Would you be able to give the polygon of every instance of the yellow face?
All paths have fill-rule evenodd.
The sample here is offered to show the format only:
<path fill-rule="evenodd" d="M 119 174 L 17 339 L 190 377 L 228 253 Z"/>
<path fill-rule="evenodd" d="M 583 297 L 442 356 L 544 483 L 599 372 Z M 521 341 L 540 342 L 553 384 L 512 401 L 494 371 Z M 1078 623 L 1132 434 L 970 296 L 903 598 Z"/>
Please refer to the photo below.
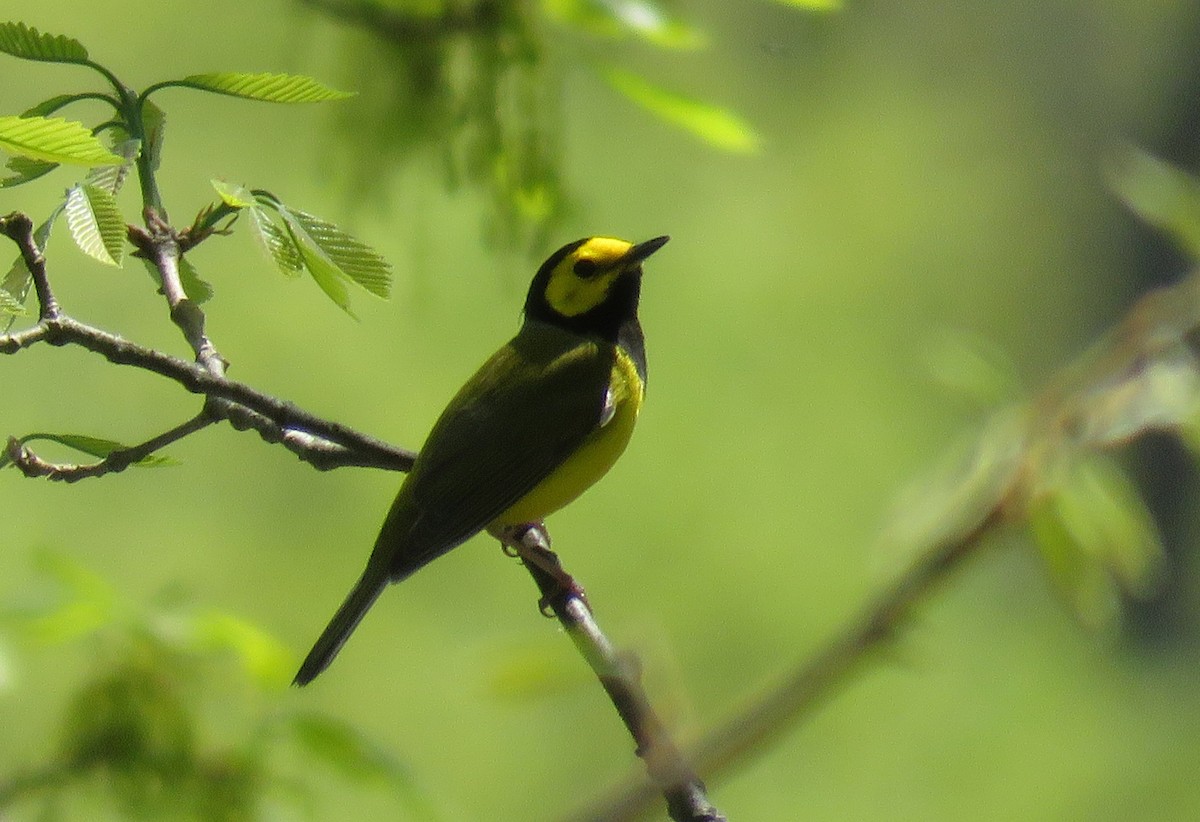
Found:
<path fill-rule="evenodd" d="M 596 237 L 588 240 L 564 258 L 551 272 L 544 294 L 547 304 L 556 312 L 567 317 L 573 317 L 591 310 L 604 301 L 612 284 L 623 272 L 640 264 L 640 259 L 630 258 L 630 251 L 635 247 L 629 242 L 612 238 Z"/>

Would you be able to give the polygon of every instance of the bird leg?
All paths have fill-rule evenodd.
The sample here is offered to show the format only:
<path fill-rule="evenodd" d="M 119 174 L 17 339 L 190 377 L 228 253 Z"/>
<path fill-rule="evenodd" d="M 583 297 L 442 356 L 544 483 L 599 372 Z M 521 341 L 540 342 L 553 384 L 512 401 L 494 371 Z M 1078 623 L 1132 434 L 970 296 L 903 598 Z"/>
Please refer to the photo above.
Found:
<path fill-rule="evenodd" d="M 556 601 L 563 601 L 572 597 L 577 597 L 590 607 L 584 590 L 563 567 L 557 555 L 550 548 L 550 538 L 543 522 L 536 522 L 490 529 L 490 533 L 500 541 L 502 549 L 507 555 L 518 558 L 530 569 L 542 593 L 538 603 L 539 609 L 545 616 L 551 617 L 555 616 L 553 605 Z"/>

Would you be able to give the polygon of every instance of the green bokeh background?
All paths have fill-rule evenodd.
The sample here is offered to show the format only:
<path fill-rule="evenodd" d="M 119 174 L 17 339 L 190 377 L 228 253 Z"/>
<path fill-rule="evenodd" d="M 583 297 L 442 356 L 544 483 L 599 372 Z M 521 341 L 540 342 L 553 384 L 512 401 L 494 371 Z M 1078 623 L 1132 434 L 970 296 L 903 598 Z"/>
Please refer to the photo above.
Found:
<path fill-rule="evenodd" d="M 631 448 L 611 476 L 551 522 L 557 546 L 615 641 L 642 653 L 651 692 L 685 739 L 744 705 L 828 635 L 904 560 L 874 546 L 895 494 L 970 426 L 974 414 L 930 377 L 929 354 L 951 332 L 984 338 L 1009 353 L 1020 376 L 1034 385 L 1116 318 L 1149 276 L 1137 267 L 1145 238 L 1105 187 L 1105 167 L 1129 140 L 1153 145 L 1177 114 L 1200 30 L 1191 2 L 849 2 L 839 14 L 813 15 L 764 1 L 679 4 L 711 44 L 701 52 L 663 52 L 635 42 L 594 42 L 549 21 L 538 30 L 562 79 L 562 176 L 575 208 L 535 257 L 577 236 L 674 237 L 648 267 L 642 304 L 652 372 L 647 405 Z M 898 648 L 765 754 L 711 785 L 714 800 L 734 820 L 1186 820 L 1200 817 L 1200 692 L 1194 627 L 1184 619 L 1154 644 L 1083 634 L 1055 597 L 1027 546 L 1016 539 L 978 559 L 933 601 Z M 414 448 L 459 382 L 513 330 L 534 260 L 485 243 L 487 197 L 468 189 L 446 190 L 436 162 L 416 162 L 391 176 L 386 198 L 358 204 L 330 147 L 340 139 L 330 109 L 259 105 L 176 90 L 159 98 L 169 117 L 163 196 L 180 224 L 212 197 L 210 176 L 261 187 L 350 228 L 396 264 L 393 300 L 355 294 L 360 323 L 347 319 L 308 282 L 283 282 L 245 234 L 205 244 L 193 261 L 217 289 L 208 328 L 237 378 L 320 414 Z M 551 819 L 630 769 L 632 744 L 557 626 L 538 617 L 528 576 L 486 539 L 476 539 L 385 595 L 330 672 L 309 689 L 282 694 L 285 706 L 322 709 L 367 728 L 402 759 L 443 819 Z M 81 560 L 138 601 L 182 585 L 193 600 L 247 616 L 302 655 L 358 574 L 399 478 L 361 469 L 319 474 L 253 436 L 218 427 L 169 449 L 181 468 L 137 471 L 68 487 L 0 473 L 0 581 L 20 589 L 34 549 L 51 548 Z M 96 57 L 133 84 L 210 70 L 293 71 L 345 86 L 360 39 L 319 14 L 282 1 L 97 5 L 48 0 L 20 11 L 26 23 L 81 38 Z M 169 384 L 79 351 L 42 346 L 2 361 L 2 434 L 67 430 L 136 442 L 195 412 L 196 401 Z M 8 642 L 8 680 L 0 694 L 0 774 L 52 755 L 63 701 L 94 661 L 79 649 L 30 650 Z M 60 298 L 77 317 L 182 356 L 185 350 L 137 262 L 109 270 L 83 259 L 60 231 L 49 251 Z M 628 105 L 575 60 L 583 53 L 612 59 L 678 90 L 736 110 L 760 131 L 760 153 L 728 156 Z M 0 111 L 13 112 L 91 78 L 81 69 L 4 60 Z M 388 801 L 322 773 L 335 819 L 381 818 Z M 64 176 L 0 194 L 0 209 L 45 213 L 69 180 Z M 204 741 L 219 744 L 236 726 L 218 711 Z"/>

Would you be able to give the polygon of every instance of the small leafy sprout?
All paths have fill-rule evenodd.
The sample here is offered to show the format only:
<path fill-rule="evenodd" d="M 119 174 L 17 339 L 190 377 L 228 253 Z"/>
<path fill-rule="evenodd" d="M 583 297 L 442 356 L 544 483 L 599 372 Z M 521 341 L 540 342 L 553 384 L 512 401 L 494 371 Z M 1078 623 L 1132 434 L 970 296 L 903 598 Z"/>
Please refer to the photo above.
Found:
<path fill-rule="evenodd" d="M 138 92 L 123 83 L 109 69 L 92 60 L 84 45 L 71 37 L 44 33 L 21 22 L 0 22 L 0 52 L 26 60 L 84 66 L 102 75 L 110 89 L 53 96 L 18 115 L 0 116 L 0 150 L 10 155 L 0 188 L 19 186 L 40 178 L 63 164 L 90 168 L 84 179 L 69 187 L 66 198 L 35 232 L 39 249 L 43 250 L 58 216 L 64 215 L 73 240 L 85 254 L 107 265 L 121 266 L 129 229 L 115 198 L 130 171 L 136 169 L 145 211 L 167 226 L 156 175 L 161 162 L 166 116 L 150 97 L 167 88 L 184 88 L 255 101 L 291 104 L 336 101 L 353 96 L 305 76 L 271 73 L 206 72 L 157 82 Z M 251 209 L 251 227 L 278 266 L 291 276 L 306 270 L 336 304 L 349 313 L 348 280 L 383 298 L 389 295 L 392 269 L 380 255 L 330 222 L 290 207 L 260 189 L 238 198 L 233 187 L 216 183 L 222 202 L 202 210 L 191 226 L 176 235 L 184 254 L 210 235 L 229 233 L 240 210 Z M 0 282 L 0 315 L 22 315 L 32 278 L 23 260 L 18 259 Z M 82 100 L 103 101 L 111 108 L 111 117 L 90 127 L 55 115 L 63 109 Z M 184 292 L 197 304 L 211 298 L 213 291 L 187 257 L 179 258 L 179 273 Z M 153 281 L 159 282 L 160 273 L 145 259 Z"/>
<path fill-rule="evenodd" d="M 21 453 L 23 446 L 31 442 L 44 441 L 54 442 L 78 452 L 102 460 L 106 459 L 116 452 L 131 450 L 131 446 L 114 440 L 79 434 L 39 432 L 26 435 L 20 438 L 10 438 L 7 449 L 0 453 L 0 469 L 13 465 L 14 456 Z M 177 465 L 178 461 L 168 456 L 155 454 L 151 454 L 127 464 L 139 467 L 164 467 Z"/>
<path fill-rule="evenodd" d="M 209 220 L 214 221 L 227 214 L 245 210 L 249 211 L 251 229 L 278 269 L 290 279 L 306 271 L 327 295 L 350 316 L 355 316 L 350 309 L 347 283 L 353 282 L 369 292 L 385 299 L 390 295 L 392 277 L 390 264 L 373 249 L 326 220 L 285 204 L 274 195 L 262 189 L 249 190 L 214 180 L 213 185 L 223 202 L 210 210 Z"/>

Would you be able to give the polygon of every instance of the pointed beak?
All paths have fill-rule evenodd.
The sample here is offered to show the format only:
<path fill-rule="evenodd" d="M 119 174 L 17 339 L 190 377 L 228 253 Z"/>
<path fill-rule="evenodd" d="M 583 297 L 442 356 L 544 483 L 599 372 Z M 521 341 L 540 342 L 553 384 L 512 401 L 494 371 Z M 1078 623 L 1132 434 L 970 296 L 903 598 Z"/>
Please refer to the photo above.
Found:
<path fill-rule="evenodd" d="M 647 258 L 668 242 L 669 236 L 663 235 L 635 245 L 629 250 L 621 261 L 623 266 L 631 266 L 639 263 Z"/>

